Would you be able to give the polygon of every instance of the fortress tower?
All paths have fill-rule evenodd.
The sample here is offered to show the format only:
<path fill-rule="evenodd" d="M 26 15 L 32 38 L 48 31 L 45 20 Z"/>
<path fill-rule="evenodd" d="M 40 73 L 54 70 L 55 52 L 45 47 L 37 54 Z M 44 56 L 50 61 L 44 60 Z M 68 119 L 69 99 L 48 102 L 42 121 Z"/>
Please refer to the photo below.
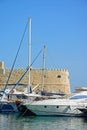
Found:
<path fill-rule="evenodd" d="M 57 92 L 69 94 L 70 92 L 70 85 L 69 74 L 68 70 L 62 69 L 47 69 L 45 70 L 44 79 L 44 84 L 43 89 L 45 90 L 52 91 L 56 92 L 55 91 Z M 41 90 L 42 86 L 42 70 L 40 69 L 32 69 L 31 74 L 31 83 L 34 85 L 39 84 Z"/>
<path fill-rule="evenodd" d="M 4 62 L 0 62 L 0 74 L 4 74 Z"/>

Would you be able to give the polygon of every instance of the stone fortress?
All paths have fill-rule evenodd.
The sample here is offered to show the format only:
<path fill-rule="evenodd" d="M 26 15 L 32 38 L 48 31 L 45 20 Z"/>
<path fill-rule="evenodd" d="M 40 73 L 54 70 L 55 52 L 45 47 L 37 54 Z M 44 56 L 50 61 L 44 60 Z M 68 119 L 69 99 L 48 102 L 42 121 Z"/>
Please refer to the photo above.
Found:
<path fill-rule="evenodd" d="M 49 91 L 50 92 L 54 92 L 66 94 L 70 94 L 70 85 L 69 74 L 68 70 L 64 69 L 45 69 L 44 72 L 44 81 L 43 90 Z M 32 68 L 30 74 L 30 80 L 32 88 L 36 86 L 37 84 L 38 86 L 35 91 L 41 90 L 42 88 L 42 84 L 43 80 L 42 80 L 43 78 L 42 73 L 43 75 L 43 71 L 42 69 L 38 69 Z M 4 62 L 0 62 L 0 87 L 2 90 L 5 85 L 8 78 L 8 77 L 10 70 L 11 69 L 4 68 Z M 12 73 L 11 77 L 8 84 L 8 87 L 10 87 L 16 83 L 20 77 L 25 71 L 25 69 L 14 69 Z M 28 73 L 27 73 L 22 80 L 17 88 L 18 89 L 22 89 L 27 86 L 28 82 Z"/>

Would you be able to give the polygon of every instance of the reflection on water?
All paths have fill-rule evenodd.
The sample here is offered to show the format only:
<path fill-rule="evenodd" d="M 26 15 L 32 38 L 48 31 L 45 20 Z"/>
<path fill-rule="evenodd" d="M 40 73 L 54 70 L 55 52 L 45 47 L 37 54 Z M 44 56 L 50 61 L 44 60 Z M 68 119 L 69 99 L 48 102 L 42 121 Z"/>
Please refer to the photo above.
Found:
<path fill-rule="evenodd" d="M 16 114 L 0 114 L 0 130 L 87 130 L 87 118 L 83 118 L 67 117 L 27 117 Z"/>

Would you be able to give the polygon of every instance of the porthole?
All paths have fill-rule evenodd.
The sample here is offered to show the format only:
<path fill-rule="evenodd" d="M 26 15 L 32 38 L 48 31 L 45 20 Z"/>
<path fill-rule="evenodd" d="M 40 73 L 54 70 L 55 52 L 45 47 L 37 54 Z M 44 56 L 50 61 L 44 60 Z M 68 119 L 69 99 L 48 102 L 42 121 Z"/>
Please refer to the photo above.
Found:
<path fill-rule="evenodd" d="M 59 106 L 56 106 L 56 108 L 59 108 Z"/>
<path fill-rule="evenodd" d="M 47 108 L 47 106 L 44 106 L 44 108 Z"/>

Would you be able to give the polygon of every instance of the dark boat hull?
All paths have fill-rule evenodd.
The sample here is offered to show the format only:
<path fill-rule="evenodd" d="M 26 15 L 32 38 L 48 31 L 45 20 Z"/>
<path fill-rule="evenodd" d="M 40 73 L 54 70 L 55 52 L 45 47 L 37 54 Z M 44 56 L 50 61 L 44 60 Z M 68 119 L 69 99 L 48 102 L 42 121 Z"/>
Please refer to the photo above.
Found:
<path fill-rule="evenodd" d="M 16 104 L 19 111 L 21 113 L 26 116 L 36 116 L 34 113 L 27 109 L 28 108 L 21 103 L 23 102 L 17 101 Z"/>

